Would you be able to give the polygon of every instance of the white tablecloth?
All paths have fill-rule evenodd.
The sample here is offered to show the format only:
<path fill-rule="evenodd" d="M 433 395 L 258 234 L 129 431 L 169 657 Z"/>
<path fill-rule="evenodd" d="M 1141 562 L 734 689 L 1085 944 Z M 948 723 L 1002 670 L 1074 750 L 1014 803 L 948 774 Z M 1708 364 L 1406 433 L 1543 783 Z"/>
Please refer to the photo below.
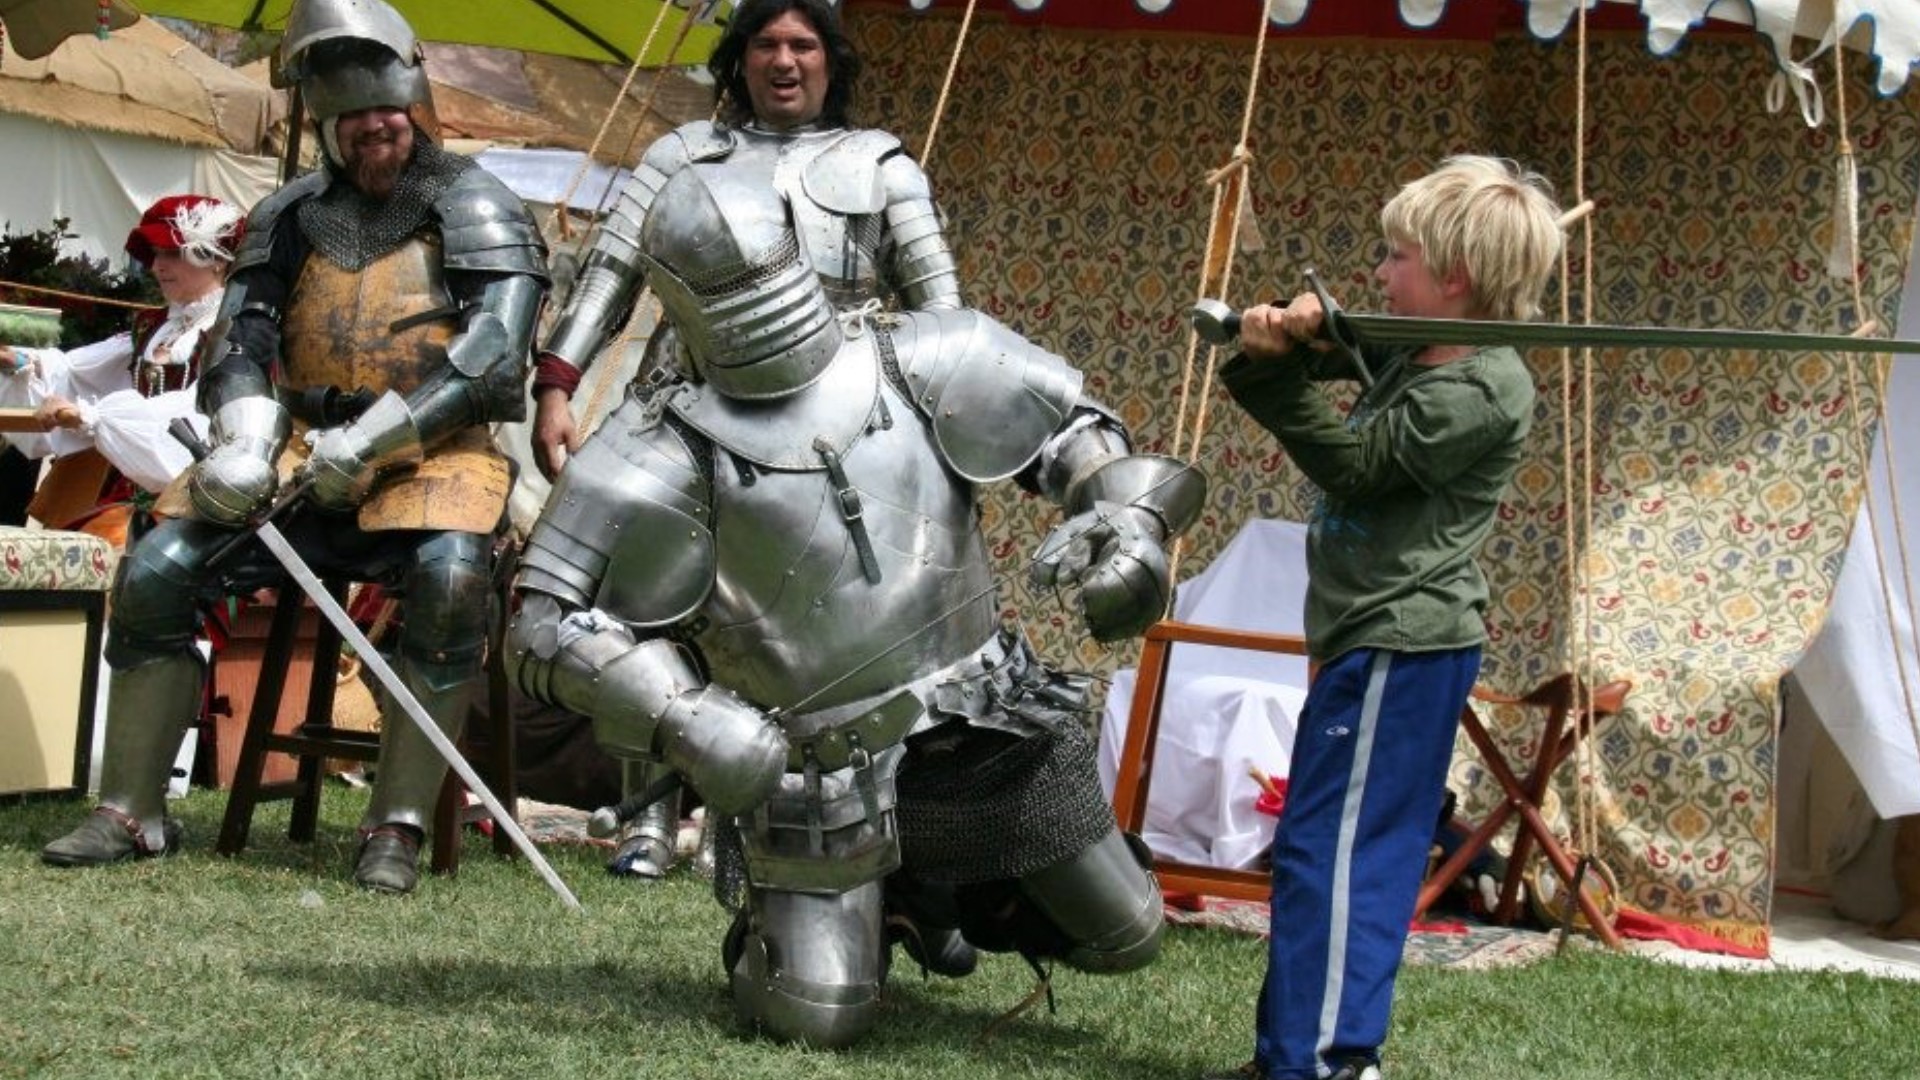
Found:
<path fill-rule="evenodd" d="M 1305 698 L 1306 660 L 1300 657 L 1182 644 L 1172 650 L 1143 837 L 1160 857 L 1191 864 L 1242 869 L 1255 861 L 1271 841 L 1273 819 L 1253 809 L 1259 790 L 1247 769 L 1255 764 L 1276 779 L 1286 776 L 1297 716 Z M 1245 526 L 1205 571 L 1180 586 L 1174 616 L 1181 621 L 1244 630 L 1300 634 L 1306 581 L 1304 551 L 1305 525 L 1256 519 Z M 1127 668 L 1115 674 L 1102 719 L 1100 765 L 1103 787 L 1111 796 L 1136 682 L 1136 671 Z"/>

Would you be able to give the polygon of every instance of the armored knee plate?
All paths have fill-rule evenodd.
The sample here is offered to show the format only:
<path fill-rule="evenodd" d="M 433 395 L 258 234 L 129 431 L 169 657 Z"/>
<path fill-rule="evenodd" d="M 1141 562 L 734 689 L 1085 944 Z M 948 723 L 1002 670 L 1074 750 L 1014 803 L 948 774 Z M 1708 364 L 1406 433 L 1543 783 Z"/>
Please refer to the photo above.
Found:
<path fill-rule="evenodd" d="M 871 882 L 841 893 L 813 894 L 756 889 L 751 892 L 744 933 L 740 934 L 730 974 L 734 1010 L 741 1021 L 777 1039 L 829 1050 L 850 1045 L 872 1027 L 878 1013 L 883 957 L 880 882 Z"/>
<path fill-rule="evenodd" d="M 491 605 L 489 537 L 475 533 L 445 531 L 425 541 L 416 552 L 406 580 L 407 610 L 399 650 L 423 685 L 436 692 L 446 691 L 477 678 L 483 658 Z"/>
<path fill-rule="evenodd" d="M 205 558 L 234 535 L 231 531 L 194 521 L 177 519 L 163 523 L 127 550 L 120 563 L 113 595 L 106 658 L 116 669 L 129 669 L 160 657 L 178 655 L 191 650 L 196 627 L 194 596 L 209 575 L 205 568 Z"/>
<path fill-rule="evenodd" d="M 1156 959 L 1164 925 L 1162 898 L 1157 883 L 1147 868 L 1151 860 L 1140 841 L 1114 830 L 1072 858 L 1020 878 L 1020 892 L 1071 942 L 1058 959 L 1076 969 L 1093 973 L 1119 973 L 1142 968 Z"/>

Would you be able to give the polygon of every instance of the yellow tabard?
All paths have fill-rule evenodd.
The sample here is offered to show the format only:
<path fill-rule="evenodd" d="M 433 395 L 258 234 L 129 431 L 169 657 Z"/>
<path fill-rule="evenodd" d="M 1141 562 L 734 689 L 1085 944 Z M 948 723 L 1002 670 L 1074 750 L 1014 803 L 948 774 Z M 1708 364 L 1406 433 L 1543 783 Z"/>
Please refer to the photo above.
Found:
<path fill-rule="evenodd" d="M 406 395 L 447 364 L 445 347 L 457 328 L 452 314 L 394 331 L 394 323 L 449 304 L 437 239 L 417 237 L 358 272 L 342 269 L 316 251 L 308 256 L 290 297 L 282 324 L 280 384 L 294 391 L 329 385 L 348 392 L 364 387 L 377 395 L 390 389 Z M 358 511 L 358 526 L 366 531 L 422 529 L 492 532 L 502 517 L 510 491 L 509 465 L 485 425 L 474 425 L 431 448 L 418 468 L 383 479 Z M 295 420 L 293 438 L 280 462 L 283 479 L 309 455 L 305 423 Z"/>

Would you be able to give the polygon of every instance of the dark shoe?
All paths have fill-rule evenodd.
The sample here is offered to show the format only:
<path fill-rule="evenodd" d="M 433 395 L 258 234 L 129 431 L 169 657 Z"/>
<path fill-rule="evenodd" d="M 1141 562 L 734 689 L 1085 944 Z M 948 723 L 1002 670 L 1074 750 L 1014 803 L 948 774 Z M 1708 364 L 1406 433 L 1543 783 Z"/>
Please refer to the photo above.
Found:
<path fill-rule="evenodd" d="M 418 879 L 418 859 L 422 838 L 418 830 L 402 825 L 380 825 L 368 832 L 360 848 L 353 877 L 356 884 L 370 891 L 397 894 L 407 894 L 414 890 Z"/>
<path fill-rule="evenodd" d="M 959 978 L 973 973 L 978 964 L 978 951 L 957 929 L 919 925 L 904 915 L 892 914 L 886 919 L 889 941 L 901 943 L 908 955 L 922 968 L 923 974 L 928 972 L 951 978 Z"/>
<path fill-rule="evenodd" d="M 181 826 L 173 818 L 164 818 L 162 823 L 163 841 L 158 849 L 148 845 L 142 823 L 113 807 L 97 806 L 78 827 L 44 847 L 40 855 L 45 864 L 61 867 L 88 867 L 105 865 L 129 859 L 149 858 L 178 851 L 182 836 Z"/>

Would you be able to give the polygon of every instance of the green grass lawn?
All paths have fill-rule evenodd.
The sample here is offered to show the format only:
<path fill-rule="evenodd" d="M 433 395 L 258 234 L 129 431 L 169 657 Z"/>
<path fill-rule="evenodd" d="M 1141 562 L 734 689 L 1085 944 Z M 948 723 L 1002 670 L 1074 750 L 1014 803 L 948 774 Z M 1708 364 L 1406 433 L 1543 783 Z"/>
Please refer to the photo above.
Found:
<path fill-rule="evenodd" d="M 691 875 L 649 889 L 607 878 L 599 849 L 556 846 L 548 855 L 587 907 L 585 916 L 567 913 L 531 870 L 472 845 L 458 878 L 430 878 L 408 899 L 361 894 L 346 882 L 359 793 L 329 788 L 318 844 L 285 842 L 285 803 L 262 811 L 249 852 L 232 861 L 211 853 L 225 795 L 201 791 L 175 806 L 190 830 L 186 852 L 175 858 L 96 871 L 57 871 L 38 864 L 38 846 L 76 819 L 79 803 L 0 806 L 0 1077 L 645 1077 L 741 1080 L 1000 1078 L 1181 1079 L 1247 1058 L 1264 944 L 1217 931 L 1172 928 L 1159 964 L 1133 976 L 1094 978 L 1063 970 L 1056 977 L 1057 1015 L 1040 1008 L 986 1033 L 1032 986 L 1017 957 L 989 956 L 973 978 L 924 981 L 902 962 L 876 1031 L 852 1051 L 817 1054 L 746 1036 L 733 1021 L 718 957 L 725 916 Z M 1580 949 L 1526 969 L 1473 973 L 1409 967 L 1402 978 L 1387 1066 L 1389 1078 L 1920 1077 L 1920 986 L 1849 975 L 1704 973 Z"/>

